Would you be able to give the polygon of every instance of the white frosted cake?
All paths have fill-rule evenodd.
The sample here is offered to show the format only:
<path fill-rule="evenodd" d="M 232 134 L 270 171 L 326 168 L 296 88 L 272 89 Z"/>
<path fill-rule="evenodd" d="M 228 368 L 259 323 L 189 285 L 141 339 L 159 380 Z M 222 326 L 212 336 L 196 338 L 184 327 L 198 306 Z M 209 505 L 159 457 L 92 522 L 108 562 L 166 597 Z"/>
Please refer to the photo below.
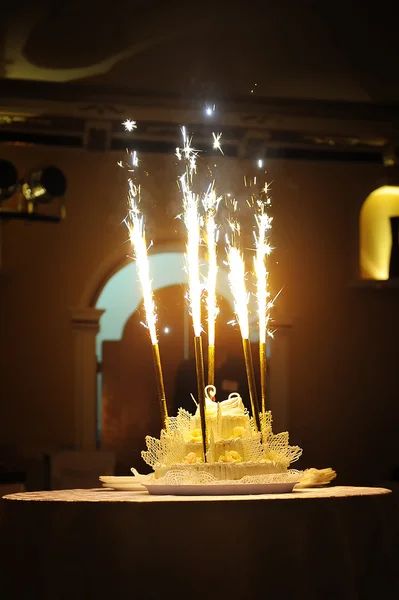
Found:
<path fill-rule="evenodd" d="M 205 408 L 207 438 L 206 443 L 206 461 L 204 456 L 199 408 L 193 415 L 180 408 L 176 417 L 168 418 L 167 428 L 162 429 L 160 439 L 147 436 L 146 440 L 147 450 L 142 452 L 143 460 L 153 468 L 156 479 L 172 475 L 176 480 L 198 482 L 207 480 L 234 481 L 251 478 L 250 480 L 281 474 L 288 474 L 289 465 L 300 457 L 302 452 L 300 448 L 289 445 L 288 432 L 273 435 L 271 415 L 269 411 L 260 415 L 261 431 L 257 430 L 253 419 L 245 408 L 241 398 L 237 393 L 231 394 L 228 399 L 220 402 L 213 401 L 213 395 L 209 395 L 207 390 Z"/>

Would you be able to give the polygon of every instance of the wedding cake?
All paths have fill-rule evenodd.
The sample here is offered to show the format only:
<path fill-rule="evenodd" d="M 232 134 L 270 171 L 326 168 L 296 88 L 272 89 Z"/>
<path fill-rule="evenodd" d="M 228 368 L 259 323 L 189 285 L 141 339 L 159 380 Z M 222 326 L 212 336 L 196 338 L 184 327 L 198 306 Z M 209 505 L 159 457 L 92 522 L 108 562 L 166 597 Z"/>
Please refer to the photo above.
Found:
<path fill-rule="evenodd" d="M 294 480 L 298 472 L 289 470 L 289 466 L 300 457 L 302 451 L 298 446 L 289 446 L 289 437 L 287 432 L 274 435 L 272 431 L 272 420 L 270 410 L 260 415 L 260 431 L 244 406 L 241 397 L 233 392 L 227 399 L 219 402 L 215 401 L 215 388 L 209 385 L 206 389 L 205 411 L 206 427 L 206 452 L 204 457 L 204 449 L 199 408 L 192 414 L 182 408 L 178 410 L 177 416 L 168 418 L 166 427 L 161 431 L 160 440 L 147 435 L 146 440 L 147 450 L 142 452 L 143 460 L 154 469 L 154 479 L 165 478 L 169 481 L 197 483 L 215 481 L 268 482 Z"/>

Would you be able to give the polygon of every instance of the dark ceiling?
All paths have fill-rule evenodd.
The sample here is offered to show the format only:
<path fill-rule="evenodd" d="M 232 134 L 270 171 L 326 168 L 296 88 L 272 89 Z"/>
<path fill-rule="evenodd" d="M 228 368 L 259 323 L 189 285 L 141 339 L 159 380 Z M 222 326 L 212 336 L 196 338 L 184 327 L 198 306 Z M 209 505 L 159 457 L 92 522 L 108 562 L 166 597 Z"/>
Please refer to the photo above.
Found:
<path fill-rule="evenodd" d="M 140 91 L 159 96 L 174 95 L 193 97 L 210 95 L 215 98 L 240 97 L 253 97 L 385 102 L 399 102 L 397 23 L 390 9 L 393 3 L 374 3 L 371 12 L 365 2 L 355 8 L 353 3 L 313 2 L 304 0 L 263 2 L 171 2 L 155 0 L 136 2 L 132 0 L 23 0 L 2 8 L 0 48 L 0 69 L 4 78 L 59 82 L 77 82 L 132 92 Z"/>

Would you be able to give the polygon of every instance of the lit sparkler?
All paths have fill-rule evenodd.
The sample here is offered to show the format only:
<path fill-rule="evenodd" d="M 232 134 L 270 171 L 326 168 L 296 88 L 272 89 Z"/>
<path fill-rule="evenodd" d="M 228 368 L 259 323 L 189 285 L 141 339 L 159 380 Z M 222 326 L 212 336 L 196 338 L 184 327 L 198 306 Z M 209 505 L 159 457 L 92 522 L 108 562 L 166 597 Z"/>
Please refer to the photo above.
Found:
<path fill-rule="evenodd" d="M 206 214 L 205 221 L 206 239 L 208 259 L 208 274 L 206 288 L 206 300 L 208 323 L 208 385 L 214 385 L 215 369 L 215 325 L 218 312 L 216 293 L 217 271 L 218 271 L 217 262 L 217 229 L 215 221 L 215 217 L 220 200 L 217 196 L 213 184 L 209 188 L 203 202 Z"/>
<path fill-rule="evenodd" d="M 198 153 L 191 147 L 191 139 L 187 134 L 185 127 L 182 127 L 183 147 L 180 153 L 186 164 L 185 172 L 180 178 L 180 187 L 183 197 L 183 219 L 187 232 L 186 261 L 188 276 L 188 299 L 192 318 L 194 334 L 194 345 L 197 383 L 198 399 L 200 414 L 204 460 L 206 463 L 206 426 L 205 403 L 205 380 L 202 341 L 201 304 L 202 288 L 200 279 L 199 264 L 199 250 L 201 239 L 201 219 L 199 213 L 199 196 L 193 192 L 191 187 L 193 175 L 196 171 L 196 160 Z"/>
<path fill-rule="evenodd" d="M 136 121 L 128 119 L 126 119 L 122 124 L 125 128 L 126 131 L 131 132 L 135 129 L 137 129 L 137 125 Z"/>
<path fill-rule="evenodd" d="M 249 334 L 248 302 L 249 298 L 246 288 L 245 264 L 244 259 L 239 249 L 233 245 L 228 245 L 227 251 L 229 270 L 229 281 L 234 301 L 234 308 L 236 316 L 240 329 L 242 340 L 247 378 L 251 405 L 251 409 L 254 420 L 255 427 L 260 431 L 259 410 L 256 386 Z"/>
<path fill-rule="evenodd" d="M 199 201 L 198 197 L 191 189 L 187 182 L 187 177 L 185 173 L 180 179 L 180 183 L 183 196 L 183 218 L 187 233 L 186 258 L 189 284 L 188 295 L 195 337 L 200 336 L 202 331 L 201 316 L 201 302 L 202 288 L 200 279 L 199 264 L 199 254 L 201 222 L 198 210 L 199 206 Z"/>
<path fill-rule="evenodd" d="M 266 257 L 270 255 L 272 249 L 267 240 L 267 235 L 271 227 L 272 218 L 266 213 L 264 203 L 258 201 L 258 212 L 255 217 L 258 232 L 254 232 L 256 252 L 254 259 L 254 268 L 256 276 L 256 292 L 258 312 L 259 336 L 260 375 L 261 391 L 261 399 L 262 413 L 266 412 L 267 381 L 266 374 L 267 364 L 266 351 L 267 343 L 268 325 L 270 318 L 269 311 L 273 303 L 269 301 L 270 293 L 268 289 L 268 272 L 266 266 Z"/>
<path fill-rule="evenodd" d="M 138 275 L 142 290 L 146 321 L 146 325 L 149 331 L 152 347 L 157 387 L 163 427 L 167 430 L 167 421 L 168 417 L 166 399 L 160 356 L 156 325 L 157 318 L 155 305 L 153 296 L 146 242 L 144 218 L 138 207 L 140 200 L 140 188 L 129 179 L 129 212 L 126 222 L 129 232 L 130 239 L 134 252 Z"/>

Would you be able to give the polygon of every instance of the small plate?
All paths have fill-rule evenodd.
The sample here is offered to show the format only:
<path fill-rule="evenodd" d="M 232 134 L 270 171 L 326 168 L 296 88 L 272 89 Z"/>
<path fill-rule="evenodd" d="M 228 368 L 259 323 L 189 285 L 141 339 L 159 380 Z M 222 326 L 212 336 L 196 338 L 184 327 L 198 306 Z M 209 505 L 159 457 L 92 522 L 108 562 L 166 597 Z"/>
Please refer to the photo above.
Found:
<path fill-rule="evenodd" d="M 102 487 L 107 488 L 111 488 L 117 491 L 145 491 L 144 486 L 136 480 L 135 476 L 100 476 L 99 478 L 102 483 Z"/>
<path fill-rule="evenodd" d="M 100 476 L 99 479 L 102 483 L 125 483 L 129 484 L 131 483 L 136 479 L 132 476 Z"/>
<path fill-rule="evenodd" d="M 102 484 L 102 487 L 106 489 L 117 491 L 127 491 L 132 492 L 130 491 L 139 492 L 146 492 L 146 490 L 144 486 L 136 483 L 137 484 Z"/>
<path fill-rule="evenodd" d="M 210 495 L 214 496 L 229 495 L 248 495 L 292 493 L 294 486 L 297 482 L 290 483 L 253 484 L 230 484 L 232 483 L 220 484 L 174 485 L 152 484 L 143 484 L 151 495 L 168 495 L 191 496 L 199 496 Z"/>

